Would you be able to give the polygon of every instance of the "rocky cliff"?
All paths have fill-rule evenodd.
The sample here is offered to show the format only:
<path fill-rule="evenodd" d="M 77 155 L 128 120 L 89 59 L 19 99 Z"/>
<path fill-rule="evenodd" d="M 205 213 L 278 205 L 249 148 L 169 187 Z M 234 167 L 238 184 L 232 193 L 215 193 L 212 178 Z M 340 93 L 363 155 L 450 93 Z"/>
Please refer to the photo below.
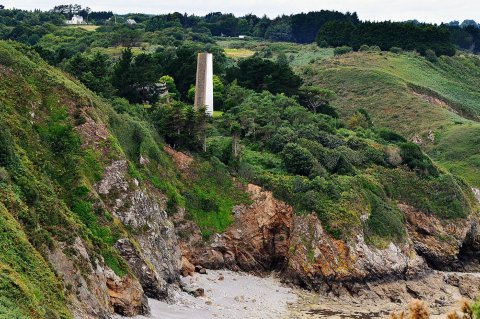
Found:
<path fill-rule="evenodd" d="M 209 243 L 201 241 L 200 231 L 194 223 L 184 221 L 181 214 L 174 217 L 178 226 L 176 230 L 192 234 L 187 239 L 183 238 L 181 242 L 185 274 L 189 274 L 187 265 L 193 264 L 215 269 L 226 268 L 235 270 L 252 271 L 259 274 L 275 271 L 280 272 L 284 280 L 309 289 L 337 292 L 355 290 L 354 286 L 371 281 L 386 281 L 397 278 L 412 278 L 423 275 L 434 269 L 457 271 L 476 271 L 480 269 L 478 262 L 478 216 L 475 214 L 466 219 L 452 220 L 442 219 L 432 214 L 426 214 L 408 205 L 399 202 L 398 206 L 404 214 L 408 231 L 408 235 L 404 242 L 398 243 L 391 242 L 385 247 L 377 247 L 366 243 L 362 232 L 348 240 L 336 239 L 322 227 L 322 224 L 315 213 L 299 215 L 295 213 L 293 207 L 282 201 L 275 198 L 272 193 L 252 184 L 243 186 L 250 197 L 251 204 L 235 206 L 233 213 L 235 217 L 233 224 L 224 232 L 213 237 Z M 180 154 L 176 157 L 184 157 L 186 154 Z M 179 167 L 184 170 L 189 168 Z"/>

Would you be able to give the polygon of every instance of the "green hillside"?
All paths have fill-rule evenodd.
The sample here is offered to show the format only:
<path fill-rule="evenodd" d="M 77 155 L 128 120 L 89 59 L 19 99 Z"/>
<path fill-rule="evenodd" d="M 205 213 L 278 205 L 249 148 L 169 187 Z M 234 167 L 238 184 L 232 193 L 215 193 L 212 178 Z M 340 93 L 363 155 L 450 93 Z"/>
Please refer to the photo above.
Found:
<path fill-rule="evenodd" d="M 31 49 L 17 43 L 0 41 L 0 271 L 0 318 L 72 318 L 67 306 L 76 293 L 72 287 L 65 287 L 47 258 L 48 251 L 61 243 L 69 247 L 78 236 L 84 241 L 93 266 L 96 259 L 102 257 L 106 265 L 121 277 L 131 273 L 131 269 L 113 246 L 120 237 L 127 237 L 134 241 L 130 228 L 125 226 L 112 214 L 101 207 L 101 201 L 92 186 L 101 179 L 105 167 L 115 160 L 125 158 L 129 161 L 130 175 L 164 193 L 169 197 L 168 207 L 186 206 L 188 215 L 197 222 L 206 238 L 213 232 L 223 231 L 231 222 L 232 207 L 245 200 L 245 195 L 234 186 L 229 174 L 221 163 L 199 161 L 199 165 L 192 168 L 192 175 L 184 179 L 176 169 L 172 160 L 163 149 L 164 144 L 150 124 L 137 117 L 116 113 L 108 102 L 100 98 L 59 70 L 48 65 Z M 105 123 L 109 132 L 106 140 L 99 140 L 83 126 L 89 117 L 99 124 Z M 81 264 L 77 264 L 78 269 L 88 282 L 89 274 Z M 140 165 L 140 156 L 150 159 L 148 165 Z"/>
<path fill-rule="evenodd" d="M 356 110 L 365 109 L 371 115 L 375 125 L 388 127 L 411 138 L 415 136 L 421 139 L 422 144 L 432 157 L 448 168 L 466 178 L 471 184 L 480 188 L 480 168 L 477 161 L 480 151 L 474 136 L 479 127 L 477 123 L 480 113 L 480 60 L 477 56 L 459 54 L 453 57 L 440 57 L 438 62 L 432 63 L 421 57 L 411 53 L 397 54 L 386 52 L 357 52 L 325 60 L 306 66 L 302 70 L 303 76 L 308 83 L 314 83 L 337 92 L 337 98 L 333 103 L 342 117 L 347 120 Z"/>

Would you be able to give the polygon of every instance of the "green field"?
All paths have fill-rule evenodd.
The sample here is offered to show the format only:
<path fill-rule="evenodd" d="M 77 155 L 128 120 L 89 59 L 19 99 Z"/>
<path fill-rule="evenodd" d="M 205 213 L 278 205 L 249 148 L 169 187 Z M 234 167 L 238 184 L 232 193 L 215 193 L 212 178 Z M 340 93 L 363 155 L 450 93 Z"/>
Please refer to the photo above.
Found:
<path fill-rule="evenodd" d="M 70 26 L 66 26 L 66 28 L 78 28 L 83 29 L 89 31 L 95 31 L 98 27 L 99 29 L 99 26 L 93 25 L 72 25 Z"/>

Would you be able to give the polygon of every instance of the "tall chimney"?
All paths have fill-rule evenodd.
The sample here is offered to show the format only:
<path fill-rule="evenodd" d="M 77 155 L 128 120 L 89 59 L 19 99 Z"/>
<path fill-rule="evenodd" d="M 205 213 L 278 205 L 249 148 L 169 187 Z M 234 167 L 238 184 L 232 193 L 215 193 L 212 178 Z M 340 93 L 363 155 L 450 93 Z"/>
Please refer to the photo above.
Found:
<path fill-rule="evenodd" d="M 202 107 L 205 107 L 205 113 L 211 116 L 213 115 L 213 55 L 210 53 L 198 53 L 197 68 L 196 80 L 195 101 L 195 109 L 197 110 Z"/>

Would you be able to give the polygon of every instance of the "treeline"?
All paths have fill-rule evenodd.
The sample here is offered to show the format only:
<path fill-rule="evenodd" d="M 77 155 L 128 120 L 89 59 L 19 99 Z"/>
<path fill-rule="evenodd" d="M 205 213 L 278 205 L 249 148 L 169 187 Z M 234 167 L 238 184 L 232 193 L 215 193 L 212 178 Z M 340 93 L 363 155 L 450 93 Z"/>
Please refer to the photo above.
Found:
<path fill-rule="evenodd" d="M 359 21 L 356 13 L 344 13 L 333 11 L 322 10 L 322 11 L 297 14 L 287 16 L 285 15 L 278 17 L 273 20 L 265 16 L 261 17 L 251 14 L 246 15 L 242 17 L 237 17 L 232 14 L 226 14 L 219 12 L 210 13 L 203 17 L 177 13 L 156 16 L 149 19 L 146 23 L 145 31 L 154 31 L 169 27 L 178 27 L 200 29 L 208 29 L 213 36 L 224 36 L 235 37 L 240 35 L 253 36 L 275 41 L 292 41 L 300 43 L 313 43 L 319 29 L 325 22 L 333 20 L 349 21 L 356 24 Z"/>
<path fill-rule="evenodd" d="M 397 47 L 407 50 L 416 50 L 423 54 L 429 49 L 434 51 L 439 55 L 447 55 L 451 56 L 455 54 L 455 47 L 451 42 L 451 34 L 449 30 L 446 26 L 439 26 L 427 24 L 422 24 L 395 22 L 363 22 L 355 24 L 347 21 L 329 21 L 322 26 L 319 31 L 316 40 L 319 46 L 324 46 L 328 45 L 337 47 L 347 45 L 357 50 L 363 45 L 374 45 L 378 46 L 383 50 L 388 50 L 393 47 Z"/>

